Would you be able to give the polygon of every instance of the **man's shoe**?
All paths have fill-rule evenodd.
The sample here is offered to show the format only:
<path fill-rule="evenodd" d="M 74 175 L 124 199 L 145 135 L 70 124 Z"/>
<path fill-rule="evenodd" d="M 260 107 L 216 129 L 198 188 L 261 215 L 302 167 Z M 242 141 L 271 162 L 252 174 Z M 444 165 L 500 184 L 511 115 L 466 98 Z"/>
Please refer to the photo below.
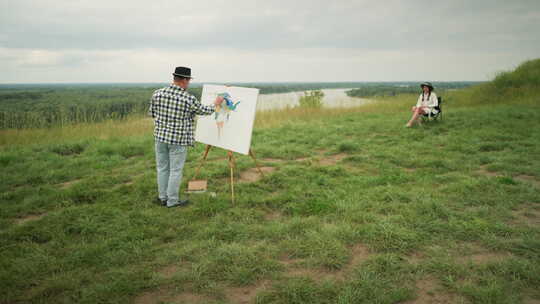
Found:
<path fill-rule="evenodd" d="M 183 207 L 188 205 L 189 203 L 189 201 L 187 200 L 181 200 L 176 203 L 171 205 L 167 204 L 169 203 L 166 204 L 167 208 L 178 207 Z"/>
<path fill-rule="evenodd" d="M 161 206 L 165 206 L 167 205 L 167 201 L 165 200 L 161 200 L 159 197 L 155 199 L 154 203 L 159 205 Z"/>

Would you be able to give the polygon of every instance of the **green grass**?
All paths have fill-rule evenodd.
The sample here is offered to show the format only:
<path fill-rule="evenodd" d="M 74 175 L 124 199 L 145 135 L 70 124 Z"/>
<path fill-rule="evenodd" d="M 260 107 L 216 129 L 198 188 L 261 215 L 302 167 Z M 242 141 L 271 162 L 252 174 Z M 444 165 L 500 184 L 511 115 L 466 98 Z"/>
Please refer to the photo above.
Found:
<path fill-rule="evenodd" d="M 524 303 L 540 298 L 540 132 L 540 107 L 526 99 L 486 106 L 465 99 L 476 87 L 453 96 L 445 108 L 444 120 L 413 129 L 403 128 L 410 114 L 405 110 L 416 101 L 403 96 L 378 104 L 395 110 L 379 113 L 369 110 L 269 124 L 254 131 L 253 148 L 262 164 L 276 169 L 257 182 L 236 184 L 236 204 L 230 202 L 226 151 L 213 149 L 201 174 L 210 181 L 208 193 L 191 195 L 192 205 L 182 209 L 166 209 L 151 203 L 156 195 L 153 138 L 149 132 L 138 135 L 108 137 L 86 136 L 79 139 L 58 139 L 45 143 L 4 146 L 0 152 L 0 254 L 0 303 L 124 303 L 128 302 L 173 303 L 237 303 L 246 297 L 253 303 L 397 303 L 413 300 L 442 299 L 450 303 Z M 199 144 L 189 152 L 182 189 L 196 167 L 204 147 Z M 255 166 L 249 157 L 237 156 L 238 173 Z"/>

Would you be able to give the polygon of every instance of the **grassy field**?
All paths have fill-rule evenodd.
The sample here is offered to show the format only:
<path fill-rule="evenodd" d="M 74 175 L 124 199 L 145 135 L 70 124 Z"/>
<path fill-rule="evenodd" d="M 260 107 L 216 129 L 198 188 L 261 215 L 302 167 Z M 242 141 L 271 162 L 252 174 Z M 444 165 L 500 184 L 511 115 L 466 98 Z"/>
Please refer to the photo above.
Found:
<path fill-rule="evenodd" d="M 288 112 L 270 112 L 259 115 L 252 145 L 266 173 L 262 179 L 257 175 L 250 157 L 237 156 L 237 203 L 230 202 L 226 152 L 215 148 L 201 174 L 210 181 L 208 193 L 190 195 L 191 207 L 167 209 L 151 203 L 156 196 L 154 153 L 150 121 L 139 119 L 43 130 L 0 131 L 0 194 L 0 303 L 502 303 L 538 303 L 540 299 L 540 174 L 540 76 L 540 60 L 526 63 L 515 72 L 502 74 L 492 82 L 446 95 L 444 120 L 411 129 L 404 128 L 416 95 L 403 95 L 351 110 L 295 109 Z M 185 171 L 186 180 L 192 176 L 204 146 L 198 145 L 190 151 Z"/>

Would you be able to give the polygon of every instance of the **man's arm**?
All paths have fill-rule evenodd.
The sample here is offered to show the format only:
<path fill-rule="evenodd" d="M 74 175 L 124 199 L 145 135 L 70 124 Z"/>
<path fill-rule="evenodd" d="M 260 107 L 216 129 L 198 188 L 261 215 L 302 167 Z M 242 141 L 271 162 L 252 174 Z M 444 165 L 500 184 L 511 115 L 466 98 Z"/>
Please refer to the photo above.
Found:
<path fill-rule="evenodd" d="M 190 106 L 192 113 L 196 114 L 197 115 L 209 115 L 215 112 L 215 106 L 220 104 L 224 101 L 221 99 L 216 99 L 213 106 L 208 106 L 204 105 L 193 96 L 191 96 L 189 100 L 190 100 Z"/>
<path fill-rule="evenodd" d="M 148 111 L 148 115 L 154 118 L 155 118 L 155 114 L 153 104 L 154 104 L 153 100 L 154 102 L 154 95 L 153 95 L 150 100 L 150 103 Z"/>

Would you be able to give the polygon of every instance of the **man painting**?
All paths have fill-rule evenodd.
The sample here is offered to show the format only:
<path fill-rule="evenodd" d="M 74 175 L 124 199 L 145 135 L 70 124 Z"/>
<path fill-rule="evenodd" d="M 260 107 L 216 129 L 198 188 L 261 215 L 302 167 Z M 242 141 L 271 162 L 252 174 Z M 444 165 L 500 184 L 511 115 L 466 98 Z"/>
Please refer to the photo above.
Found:
<path fill-rule="evenodd" d="M 214 103 L 214 107 L 202 105 L 195 97 L 187 92 L 191 78 L 191 69 L 186 67 L 176 67 L 173 77 L 173 83 L 166 87 L 156 90 L 152 96 L 150 104 L 149 113 L 154 119 L 155 126 L 154 131 L 158 190 L 158 197 L 156 202 L 163 206 L 171 207 L 184 206 L 188 204 L 188 200 L 180 200 L 179 191 L 183 169 L 187 154 L 187 148 L 194 145 L 194 122 L 196 115 L 210 115 L 215 112 L 215 106 L 222 104 L 218 99 Z"/>

